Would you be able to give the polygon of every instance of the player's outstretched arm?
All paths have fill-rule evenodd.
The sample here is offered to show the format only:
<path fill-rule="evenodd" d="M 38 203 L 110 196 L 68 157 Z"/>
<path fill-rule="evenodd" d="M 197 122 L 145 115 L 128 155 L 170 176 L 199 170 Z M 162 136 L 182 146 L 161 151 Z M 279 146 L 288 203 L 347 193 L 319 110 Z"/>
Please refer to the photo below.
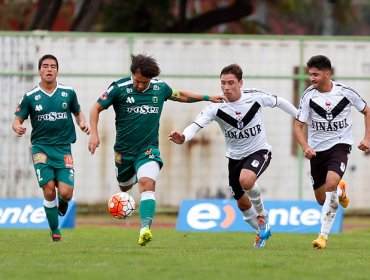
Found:
<path fill-rule="evenodd" d="M 365 124 L 365 135 L 363 139 L 358 146 L 359 149 L 367 153 L 370 151 L 370 110 L 369 106 L 366 105 L 364 110 L 361 112 L 364 114 Z"/>
<path fill-rule="evenodd" d="M 185 140 L 185 135 L 177 131 L 172 131 L 170 134 L 168 139 L 173 142 L 177 144 L 183 144 Z"/>
<path fill-rule="evenodd" d="M 281 97 L 277 97 L 277 101 L 276 106 L 285 112 L 293 116 L 294 117 L 296 117 L 297 113 L 297 108 L 287 100 Z"/>
<path fill-rule="evenodd" d="M 174 101 L 191 103 L 203 101 L 210 101 L 214 103 L 220 103 L 225 102 L 227 101 L 225 97 L 220 95 L 211 95 L 213 96 L 199 94 L 197 93 L 186 91 L 180 91 L 174 90 L 170 98 L 169 99 Z"/>
<path fill-rule="evenodd" d="M 194 123 L 192 123 L 184 129 L 183 133 L 176 131 L 171 132 L 168 139 L 173 142 L 177 144 L 182 144 L 191 140 L 194 136 L 201 128 L 201 127 Z"/>
<path fill-rule="evenodd" d="M 26 128 L 22 126 L 24 119 L 21 118 L 17 116 L 16 115 L 12 123 L 12 128 L 15 133 L 16 133 L 17 137 L 20 137 L 24 135 L 26 131 Z"/>

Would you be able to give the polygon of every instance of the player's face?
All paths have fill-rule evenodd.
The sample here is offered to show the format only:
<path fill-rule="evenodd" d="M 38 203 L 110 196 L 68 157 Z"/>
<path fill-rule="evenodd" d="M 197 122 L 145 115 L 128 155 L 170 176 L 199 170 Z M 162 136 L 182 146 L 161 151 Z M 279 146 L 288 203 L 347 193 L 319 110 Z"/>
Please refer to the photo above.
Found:
<path fill-rule="evenodd" d="M 138 72 L 134 74 L 133 73 L 132 78 L 134 87 L 138 92 L 142 92 L 146 89 L 147 89 L 150 83 L 151 79 L 151 78 L 146 77 L 142 76 L 142 74 Z"/>
<path fill-rule="evenodd" d="M 221 88 L 224 95 L 227 99 L 230 102 L 237 101 L 241 96 L 241 89 L 243 82 L 242 80 L 238 81 L 238 80 L 234 74 L 223 74 L 220 79 L 221 83 Z"/>
<path fill-rule="evenodd" d="M 326 92 L 329 84 L 329 86 L 331 85 L 330 80 L 331 73 L 327 70 L 320 70 L 316 68 L 310 68 L 309 71 L 309 77 L 310 81 L 314 88 L 321 92 Z"/>
<path fill-rule="evenodd" d="M 57 65 L 56 61 L 52 59 L 45 59 L 44 61 L 43 59 L 39 72 L 39 74 L 41 78 L 41 80 L 47 83 L 54 83 L 56 80 L 58 72 Z"/>

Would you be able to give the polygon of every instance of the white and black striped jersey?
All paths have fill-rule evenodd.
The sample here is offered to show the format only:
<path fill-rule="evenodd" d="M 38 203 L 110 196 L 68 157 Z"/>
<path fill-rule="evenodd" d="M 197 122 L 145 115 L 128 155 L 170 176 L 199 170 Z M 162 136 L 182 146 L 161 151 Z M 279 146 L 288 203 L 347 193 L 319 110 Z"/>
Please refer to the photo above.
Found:
<path fill-rule="evenodd" d="M 311 86 L 306 89 L 301 99 L 300 104 L 296 118 L 299 121 L 307 124 L 308 128 L 308 142 L 312 149 L 316 151 L 322 151 L 327 150 L 337 144 L 341 143 L 353 145 L 352 129 L 351 106 L 353 106 L 360 112 L 365 109 L 366 103 L 356 91 L 349 87 L 339 83 L 332 81 L 333 86 L 331 92 L 322 93 Z"/>
<path fill-rule="evenodd" d="M 194 122 L 201 128 L 214 121 L 218 123 L 222 131 L 226 141 L 226 157 L 237 160 L 244 158 L 257 151 L 263 149 L 272 150 L 266 139 L 265 130 L 261 109 L 263 107 L 275 107 L 277 104 L 277 96 L 263 92 L 257 89 L 243 89 L 241 97 L 238 101 L 227 103 L 213 103 L 204 108 L 200 113 Z"/>

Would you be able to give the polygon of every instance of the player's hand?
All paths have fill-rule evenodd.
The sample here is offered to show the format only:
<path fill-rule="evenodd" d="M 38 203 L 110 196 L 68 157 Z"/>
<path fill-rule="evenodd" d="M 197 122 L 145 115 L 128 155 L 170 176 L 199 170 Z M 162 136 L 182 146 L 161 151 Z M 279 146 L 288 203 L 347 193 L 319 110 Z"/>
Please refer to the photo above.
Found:
<path fill-rule="evenodd" d="M 365 138 L 360 142 L 360 145 L 359 143 L 358 148 L 366 153 L 369 153 L 370 151 L 370 140 L 369 140 Z"/>
<path fill-rule="evenodd" d="M 169 140 L 177 144 L 183 144 L 185 140 L 185 135 L 182 134 L 182 133 L 175 131 L 174 131 L 170 133 L 168 140 Z"/>
<path fill-rule="evenodd" d="M 308 146 L 303 149 L 304 151 L 304 156 L 308 159 L 310 160 L 311 159 L 316 156 L 316 152 L 309 146 Z"/>
<path fill-rule="evenodd" d="M 80 123 L 79 126 L 82 131 L 88 135 L 90 134 L 90 126 L 84 122 L 82 123 Z"/>
<path fill-rule="evenodd" d="M 219 103 L 228 102 L 228 100 L 222 95 L 212 95 L 214 96 L 210 96 L 210 101 L 213 103 Z"/>
<path fill-rule="evenodd" d="M 17 137 L 20 137 L 24 135 L 26 131 L 26 128 L 21 125 L 18 125 L 18 126 L 14 128 L 14 130 L 16 134 Z"/>
<path fill-rule="evenodd" d="M 88 145 L 88 149 L 92 155 L 95 153 L 97 147 L 99 147 L 100 142 L 99 137 L 95 134 L 91 134 L 90 136 Z"/>

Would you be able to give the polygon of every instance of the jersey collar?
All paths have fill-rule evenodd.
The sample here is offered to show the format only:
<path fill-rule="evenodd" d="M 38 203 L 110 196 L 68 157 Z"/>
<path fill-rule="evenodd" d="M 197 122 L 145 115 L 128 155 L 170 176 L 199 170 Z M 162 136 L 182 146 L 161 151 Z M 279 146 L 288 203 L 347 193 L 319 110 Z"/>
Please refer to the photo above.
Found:
<path fill-rule="evenodd" d="M 39 85 L 41 84 L 38 84 L 38 87 L 41 92 L 42 90 L 42 92 L 50 97 L 56 92 L 59 86 L 58 81 L 56 85 L 56 86 L 52 93 L 49 93 L 42 89 L 43 88 Z"/>

